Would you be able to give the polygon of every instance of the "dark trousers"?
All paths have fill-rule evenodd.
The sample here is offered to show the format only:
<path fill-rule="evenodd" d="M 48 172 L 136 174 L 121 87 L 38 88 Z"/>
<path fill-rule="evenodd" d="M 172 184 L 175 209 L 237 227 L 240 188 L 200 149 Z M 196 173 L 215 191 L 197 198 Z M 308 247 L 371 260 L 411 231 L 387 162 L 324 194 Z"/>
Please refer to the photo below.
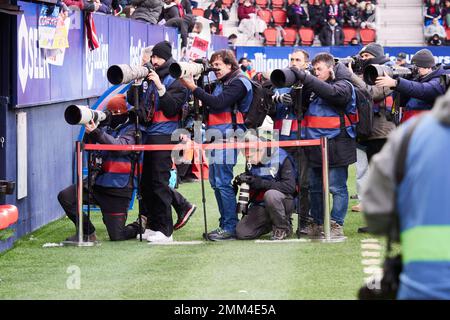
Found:
<path fill-rule="evenodd" d="M 284 229 L 289 235 L 292 231 L 291 216 L 294 206 L 293 199 L 288 197 L 284 194 L 276 190 L 267 190 L 264 195 L 264 205 L 251 205 L 247 214 L 238 222 L 236 229 L 236 234 L 238 239 L 246 240 L 259 238 L 262 235 L 276 229 Z"/>
<path fill-rule="evenodd" d="M 187 210 L 189 208 L 190 204 L 187 200 L 187 199 L 183 197 L 183 195 L 176 190 L 175 189 L 171 189 L 172 197 L 172 205 L 175 210 L 178 213 L 176 214 L 181 214 L 182 212 Z"/>
<path fill-rule="evenodd" d="M 294 161 L 297 168 L 298 161 L 297 158 L 298 151 L 300 154 L 300 208 L 299 212 L 300 226 L 304 228 L 309 217 L 310 205 L 309 186 L 309 182 L 308 161 L 303 148 L 298 149 L 296 148 L 286 148 L 285 150 L 290 154 Z M 297 208 L 298 204 L 296 200 L 295 205 Z"/>
<path fill-rule="evenodd" d="M 128 209 L 131 197 L 120 197 L 116 195 L 108 194 L 106 190 L 98 186 L 94 186 L 89 203 L 99 205 L 101 210 L 104 224 L 106 225 L 107 231 L 111 241 L 126 240 L 134 237 L 135 233 L 131 230 L 125 227 Z M 58 200 L 70 220 L 78 227 L 77 196 L 76 189 L 76 185 L 72 185 L 58 193 Z M 95 227 L 88 218 L 87 214 L 83 213 L 83 234 L 87 235 L 91 234 L 95 231 Z M 88 204 L 88 192 L 87 188 L 84 188 L 83 193 L 83 203 Z"/>
<path fill-rule="evenodd" d="M 369 140 L 358 142 L 362 145 L 366 147 L 366 152 L 368 161 L 369 163 L 371 159 L 376 153 L 380 152 L 387 140 L 388 139 L 372 139 L 374 140 Z"/>
<path fill-rule="evenodd" d="M 147 227 L 155 231 L 159 231 L 167 236 L 171 236 L 173 232 L 173 222 L 171 208 L 173 194 L 169 186 L 170 173 L 172 166 L 171 151 L 145 151 L 144 155 L 143 174 L 142 172 L 141 187 L 143 212 L 147 217 Z M 152 139 L 147 139 L 147 144 L 154 144 L 153 139 L 158 139 L 152 136 Z"/>

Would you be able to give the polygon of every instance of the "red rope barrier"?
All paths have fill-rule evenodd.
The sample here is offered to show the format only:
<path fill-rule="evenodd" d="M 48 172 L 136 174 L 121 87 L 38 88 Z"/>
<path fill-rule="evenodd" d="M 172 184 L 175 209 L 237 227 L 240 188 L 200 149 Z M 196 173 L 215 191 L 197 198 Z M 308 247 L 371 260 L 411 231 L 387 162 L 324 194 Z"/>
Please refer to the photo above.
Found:
<path fill-rule="evenodd" d="M 173 144 L 133 145 L 118 145 L 96 144 L 84 144 L 84 150 L 97 150 L 120 151 L 159 151 L 184 150 L 198 148 L 205 150 L 214 149 L 233 149 L 256 148 L 279 147 L 297 147 L 320 146 L 320 139 L 315 139 L 313 140 L 299 140 L 279 141 L 261 142 L 263 141 L 255 142 L 237 142 L 221 143 L 199 144 L 193 142 Z"/>

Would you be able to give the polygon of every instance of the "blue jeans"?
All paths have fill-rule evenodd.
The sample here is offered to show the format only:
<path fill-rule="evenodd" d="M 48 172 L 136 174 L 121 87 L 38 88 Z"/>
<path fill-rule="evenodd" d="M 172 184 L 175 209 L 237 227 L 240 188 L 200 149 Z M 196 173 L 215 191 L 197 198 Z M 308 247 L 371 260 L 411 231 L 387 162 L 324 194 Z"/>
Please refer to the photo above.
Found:
<path fill-rule="evenodd" d="M 331 219 L 337 222 L 339 224 L 343 226 L 348 207 L 348 191 L 347 186 L 348 170 L 348 166 L 341 166 L 343 167 L 329 168 L 329 188 L 333 198 L 333 205 L 331 213 Z M 322 225 L 324 220 L 323 215 L 323 199 L 322 168 L 310 168 L 310 192 L 311 214 L 316 224 Z"/>
<path fill-rule="evenodd" d="M 212 150 L 209 159 L 210 160 L 209 167 L 209 179 L 211 186 L 214 191 L 220 214 L 219 225 L 221 228 L 230 233 L 235 234 L 236 226 L 238 222 L 238 217 L 236 211 L 237 202 L 233 187 L 232 188 L 233 169 L 237 161 L 237 154 L 236 150 L 231 149 L 223 150 Z M 227 154 L 226 163 L 224 157 L 226 152 Z"/>

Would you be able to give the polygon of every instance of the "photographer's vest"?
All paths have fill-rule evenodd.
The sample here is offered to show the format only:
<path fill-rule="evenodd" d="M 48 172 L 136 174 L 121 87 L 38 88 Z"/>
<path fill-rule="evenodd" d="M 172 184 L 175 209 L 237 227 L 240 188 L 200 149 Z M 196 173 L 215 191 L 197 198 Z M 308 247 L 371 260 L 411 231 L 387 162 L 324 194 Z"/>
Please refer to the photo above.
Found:
<path fill-rule="evenodd" d="M 414 98 L 410 98 L 407 102 L 405 108 L 402 108 L 402 112 L 401 123 L 402 123 L 415 116 L 426 111 L 428 111 L 432 109 L 433 105 L 428 102 Z"/>
<path fill-rule="evenodd" d="M 334 138 L 340 134 L 341 130 L 345 129 L 351 138 L 356 138 L 356 129 L 355 125 L 358 121 L 356 102 L 356 95 L 354 87 L 350 82 L 345 81 L 350 84 L 352 89 L 352 98 L 346 107 L 344 113 L 340 114 L 336 108 L 331 106 L 328 102 L 316 95 L 314 99 L 310 104 L 302 122 L 302 126 L 304 126 L 306 139 L 318 139 L 321 137 L 326 137 L 330 139 Z"/>
<path fill-rule="evenodd" d="M 252 101 L 253 96 L 252 86 L 249 80 L 244 76 L 240 75 L 235 77 L 224 83 L 218 82 L 212 94 L 214 96 L 219 96 L 223 91 L 224 86 L 228 85 L 229 83 L 237 78 L 243 83 L 247 91 L 246 96 L 234 105 L 227 106 L 222 110 L 210 109 L 207 121 L 207 129 L 217 129 L 225 136 L 227 130 L 232 129 L 234 120 L 236 126 L 241 129 L 246 130 L 244 123 L 244 116 L 248 111 Z M 233 119 L 233 112 L 235 115 L 235 119 Z"/>
<path fill-rule="evenodd" d="M 105 151 L 101 151 L 102 159 L 102 171 L 95 181 L 95 185 L 110 188 L 120 188 L 131 187 L 130 182 L 131 173 L 132 169 L 133 155 L 129 154 L 125 156 L 117 156 L 121 152 Z M 110 128 L 106 130 L 108 134 L 115 138 L 125 134 L 127 131 L 132 130 L 133 124 L 127 124 L 115 130 Z M 141 167 L 142 163 L 140 163 Z"/>
<path fill-rule="evenodd" d="M 179 128 L 180 122 L 180 114 L 169 118 L 165 116 L 163 112 L 159 108 L 159 96 L 155 86 L 152 82 L 147 90 L 150 90 L 150 94 L 145 94 L 143 95 L 149 99 L 151 99 L 154 101 L 147 101 L 145 105 L 153 105 L 155 106 L 151 124 L 143 129 L 144 132 L 149 135 L 171 135 L 175 130 Z M 167 75 L 164 79 L 162 83 L 166 87 L 166 91 L 173 84 L 176 79 L 169 75 Z"/>
<path fill-rule="evenodd" d="M 250 174 L 253 176 L 261 177 L 262 179 L 272 181 L 281 181 L 281 170 L 282 166 L 286 160 L 291 161 L 294 168 L 294 162 L 287 152 L 281 148 L 277 148 L 271 157 L 269 162 L 265 164 L 261 164 L 256 166 L 254 164 L 250 170 Z M 250 202 L 254 204 L 261 204 L 263 201 L 265 192 L 268 191 L 263 189 L 255 190 L 250 189 Z"/>
<path fill-rule="evenodd" d="M 291 140 L 296 140 L 297 138 L 298 124 L 296 115 L 293 110 L 294 106 L 288 106 L 282 103 L 278 103 L 274 106 L 276 107 L 276 111 L 274 119 L 274 129 L 278 131 L 279 139 L 280 141 Z M 280 94 L 290 93 L 292 88 L 278 88 L 273 91 Z M 283 127 L 283 123 L 285 123 L 285 126 L 290 126 L 290 131 L 289 135 L 284 133 Z M 304 128 L 301 129 L 304 131 Z"/>
<path fill-rule="evenodd" d="M 403 264 L 403 270 L 401 274 L 401 282 L 400 299 L 402 294 L 407 298 L 431 298 L 450 299 L 450 172 L 449 168 L 450 160 L 450 148 L 448 147 L 450 139 L 450 127 L 442 124 L 433 115 L 426 115 L 417 126 L 408 145 L 408 150 L 405 165 L 405 173 L 401 183 L 397 187 L 397 211 L 399 215 L 401 247 Z"/>

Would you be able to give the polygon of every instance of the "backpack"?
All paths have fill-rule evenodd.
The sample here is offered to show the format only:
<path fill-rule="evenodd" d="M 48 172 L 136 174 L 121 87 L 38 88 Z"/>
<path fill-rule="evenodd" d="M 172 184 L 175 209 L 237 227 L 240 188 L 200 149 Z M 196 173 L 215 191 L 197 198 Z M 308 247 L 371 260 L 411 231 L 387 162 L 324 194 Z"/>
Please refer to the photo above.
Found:
<path fill-rule="evenodd" d="M 247 113 L 245 117 L 244 122 L 247 128 L 252 129 L 256 129 L 262 125 L 266 116 L 269 112 L 271 108 L 272 104 L 272 95 L 271 90 L 266 88 L 260 83 L 256 81 L 246 78 L 251 84 L 253 97 Z"/>
<path fill-rule="evenodd" d="M 359 120 L 356 124 L 356 135 L 358 140 L 364 140 L 371 136 L 373 129 L 373 100 L 371 95 L 367 89 L 358 87 L 354 85 L 348 81 L 352 86 L 355 92 L 356 98 L 356 106 Z M 348 116 L 347 114 L 347 118 L 352 122 Z"/>

